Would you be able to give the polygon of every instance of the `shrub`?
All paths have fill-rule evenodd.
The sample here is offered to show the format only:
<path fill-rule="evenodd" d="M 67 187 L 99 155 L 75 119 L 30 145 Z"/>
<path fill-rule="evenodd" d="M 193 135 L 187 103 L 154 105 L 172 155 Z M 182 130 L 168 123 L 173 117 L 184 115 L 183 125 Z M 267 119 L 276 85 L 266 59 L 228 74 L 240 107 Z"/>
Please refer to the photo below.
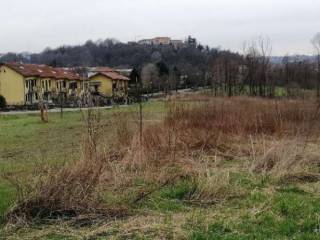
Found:
<path fill-rule="evenodd" d="M 6 101 L 5 97 L 1 95 L 0 96 L 0 109 L 5 109 L 7 104 Z"/>
<path fill-rule="evenodd" d="M 63 167 L 42 169 L 37 173 L 37 177 L 31 176 L 31 178 L 18 187 L 20 196 L 16 205 L 6 216 L 8 222 L 15 223 L 20 218 L 24 220 L 31 220 L 37 218 L 44 218 L 73 217 L 83 213 L 93 212 L 98 206 L 95 190 L 102 172 L 101 164 L 95 163 L 91 164 L 87 161 L 81 161 L 73 165 L 67 165 Z M 11 181 L 10 177 L 6 178 Z"/>
<path fill-rule="evenodd" d="M 75 217 L 84 214 L 90 214 L 94 213 L 108 217 L 112 217 L 119 216 L 125 213 L 127 209 L 111 209 L 102 202 L 98 189 L 100 186 L 102 175 L 108 171 L 106 162 L 110 160 L 110 156 L 106 153 L 99 152 L 100 133 L 99 128 L 101 126 L 99 113 L 88 109 L 88 114 L 85 118 L 86 128 L 85 134 L 83 140 L 83 159 L 60 166 L 56 167 L 41 167 L 37 168 L 34 174 L 22 180 L 15 178 L 15 176 L 6 174 L 3 177 L 12 183 L 16 188 L 19 196 L 15 207 L 8 212 L 6 216 L 7 222 L 12 223 L 16 223 L 20 220 L 27 221 L 31 221 L 35 219 L 42 219 L 66 217 Z"/>

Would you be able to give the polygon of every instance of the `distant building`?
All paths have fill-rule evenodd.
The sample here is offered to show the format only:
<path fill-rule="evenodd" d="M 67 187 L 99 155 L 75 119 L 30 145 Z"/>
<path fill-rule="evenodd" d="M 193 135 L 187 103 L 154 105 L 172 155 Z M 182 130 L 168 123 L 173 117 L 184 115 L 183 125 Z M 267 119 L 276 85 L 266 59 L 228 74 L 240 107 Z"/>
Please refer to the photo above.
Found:
<path fill-rule="evenodd" d="M 171 44 L 176 48 L 182 48 L 184 45 L 183 41 L 181 40 L 171 40 Z"/>
<path fill-rule="evenodd" d="M 168 37 L 155 37 L 157 38 L 149 39 L 143 39 L 139 41 L 138 40 L 138 44 L 145 45 L 153 45 L 157 46 L 162 45 L 172 45 L 176 48 L 184 47 L 183 46 L 184 44 L 182 40 L 174 40 Z"/>
<path fill-rule="evenodd" d="M 144 39 L 139 41 L 138 40 L 138 44 L 145 45 L 153 45 L 153 40 L 151 39 Z"/>
<path fill-rule="evenodd" d="M 156 45 L 170 45 L 171 43 L 171 38 L 167 37 L 157 37 L 153 39 L 152 40 L 153 44 Z"/>

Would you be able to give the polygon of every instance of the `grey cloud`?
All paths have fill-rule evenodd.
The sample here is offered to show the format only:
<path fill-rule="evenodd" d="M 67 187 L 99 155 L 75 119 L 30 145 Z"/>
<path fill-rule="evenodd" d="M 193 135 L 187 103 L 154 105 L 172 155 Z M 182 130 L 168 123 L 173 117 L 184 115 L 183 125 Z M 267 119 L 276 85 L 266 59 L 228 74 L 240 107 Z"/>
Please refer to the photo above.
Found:
<path fill-rule="evenodd" d="M 320 1 L 316 0 L 201 0 L 194 1 L 188 0 L 102 0 L 57 0 L 53 1 L 33 0 L 1 0 L 0 11 L 0 19 L 1 23 L 0 32 L 0 52 L 17 51 L 42 51 L 46 46 L 54 47 L 64 44 L 79 44 L 89 39 L 94 39 L 113 37 L 123 41 L 129 41 L 138 38 L 167 35 L 176 38 L 183 38 L 190 34 L 194 35 L 203 43 L 213 47 L 218 46 L 240 52 L 243 41 L 262 34 L 269 36 L 273 44 L 273 54 L 278 55 L 289 53 L 299 53 L 312 54 L 312 47 L 310 43 L 311 36 L 320 31 Z"/>

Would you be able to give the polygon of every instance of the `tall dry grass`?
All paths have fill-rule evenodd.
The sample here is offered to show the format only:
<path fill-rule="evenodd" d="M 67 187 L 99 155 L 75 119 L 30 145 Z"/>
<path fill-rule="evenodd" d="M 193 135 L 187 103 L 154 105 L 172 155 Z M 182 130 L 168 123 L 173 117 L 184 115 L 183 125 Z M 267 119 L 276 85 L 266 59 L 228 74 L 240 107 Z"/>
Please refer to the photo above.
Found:
<path fill-rule="evenodd" d="M 112 208 L 101 201 L 101 193 L 119 194 L 124 195 L 125 203 L 131 206 L 166 185 L 174 184 L 182 179 L 188 179 L 194 183 L 194 188 L 188 196 L 188 201 L 209 202 L 222 201 L 240 194 L 240 190 L 231 185 L 228 171 L 217 168 L 217 161 L 243 160 L 242 167 L 248 171 L 259 174 L 270 174 L 292 180 L 292 173 L 310 173 L 314 165 L 318 163 L 316 152 L 309 155 L 310 145 L 315 144 L 319 136 L 319 105 L 311 100 L 270 100 L 244 97 L 224 98 L 214 98 L 203 96 L 195 99 L 177 99 L 167 102 L 164 121 L 144 123 L 141 133 L 141 123 L 137 122 L 134 115 L 126 113 L 115 113 L 110 124 L 115 131 L 114 140 L 109 147 L 101 146 L 101 137 L 106 133 L 102 130 L 101 116 L 96 112 L 89 112 L 85 119 L 86 131 L 83 143 L 83 159 L 59 168 L 50 168 L 32 176 L 30 184 L 18 184 L 23 193 L 15 208 L 8 215 L 8 220 L 14 222 L 19 218 L 30 219 L 65 215 L 76 216 L 83 213 L 102 212 L 111 215 L 125 215 L 126 208 Z M 204 161 L 204 156 L 215 156 L 213 161 Z M 140 187 L 134 183 L 143 182 Z"/>
<path fill-rule="evenodd" d="M 98 111 L 89 110 L 84 117 L 85 129 L 82 146 L 83 156 L 81 160 L 67 162 L 62 166 L 40 166 L 28 177 L 23 176 L 23 181 L 9 175 L 5 176 L 6 179 L 15 185 L 18 191 L 18 199 L 16 204 L 8 213 L 6 218 L 9 223 L 23 222 L 35 219 L 45 219 L 49 218 L 74 217 L 83 214 L 102 213 L 101 209 L 106 208 L 99 199 L 100 197 L 98 189 L 103 173 L 108 170 L 106 162 L 112 157 L 100 149 L 99 145 L 101 134 L 101 117 Z M 107 214 L 113 215 L 112 211 Z M 115 210 L 114 214 L 117 214 Z"/>
<path fill-rule="evenodd" d="M 141 146 L 135 145 L 133 149 L 142 149 L 144 161 L 140 160 L 133 155 L 129 157 L 135 165 L 146 168 L 164 168 L 168 166 L 178 166 L 184 170 L 193 168 L 195 157 L 202 154 L 207 154 L 228 160 L 245 158 L 250 159 L 250 168 L 253 172 L 264 173 L 268 172 L 280 175 L 292 171 L 306 171 L 310 157 L 307 150 L 308 144 L 316 141 L 319 137 L 320 121 L 319 106 L 316 102 L 299 100 L 269 100 L 256 98 L 238 97 L 228 99 L 203 97 L 199 100 L 187 102 L 181 99 L 167 104 L 167 114 L 163 123 L 155 124 L 145 127 Z"/>
<path fill-rule="evenodd" d="M 310 175 L 314 166 L 320 163 L 317 159 L 317 153 L 310 154 L 309 145 L 319 137 L 319 107 L 317 103 L 310 100 L 306 101 L 298 100 L 270 100 L 254 98 L 238 97 L 228 99 L 222 98 L 201 97 L 196 99 L 180 99 L 166 102 L 166 115 L 163 122 L 144 124 L 141 140 L 138 132 L 132 135 L 132 140 L 122 158 L 117 162 L 113 164 L 113 181 L 118 189 L 129 189 L 136 178 L 152 185 L 156 184 L 161 187 L 165 184 L 188 178 L 195 183 L 196 188 L 190 196 L 190 200 L 199 201 L 208 201 L 214 199 L 225 199 L 237 193 L 229 183 L 228 173 L 223 175 L 208 173 L 208 169 L 219 171 L 216 166 L 220 162 L 233 160 L 242 161 L 242 168 L 249 172 L 257 174 L 269 174 L 276 177 L 291 177 L 287 174 L 303 177 Z M 210 156 L 215 160 L 204 163 L 201 156 Z M 142 188 L 142 195 L 148 195 L 149 190 Z"/>

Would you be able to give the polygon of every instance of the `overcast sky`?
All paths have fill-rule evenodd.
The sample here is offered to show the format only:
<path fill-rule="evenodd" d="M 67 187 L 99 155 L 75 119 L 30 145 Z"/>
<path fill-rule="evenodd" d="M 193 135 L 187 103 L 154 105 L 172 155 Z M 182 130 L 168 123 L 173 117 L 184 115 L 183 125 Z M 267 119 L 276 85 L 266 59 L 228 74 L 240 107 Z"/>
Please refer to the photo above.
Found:
<path fill-rule="evenodd" d="M 214 47 L 219 46 L 224 49 L 240 51 L 245 40 L 249 40 L 260 35 L 269 36 L 273 46 L 273 55 L 292 54 L 312 54 L 310 40 L 315 33 L 320 31 L 320 0 L 0 0 L 0 53 L 25 51 L 38 52 L 47 47 L 55 47 L 65 44 L 69 45 L 82 43 L 89 39 L 94 40 L 108 38 L 115 38 L 123 42 L 158 36 L 169 36 L 173 38 L 182 39 L 189 35 L 193 35 L 202 43 Z"/>

